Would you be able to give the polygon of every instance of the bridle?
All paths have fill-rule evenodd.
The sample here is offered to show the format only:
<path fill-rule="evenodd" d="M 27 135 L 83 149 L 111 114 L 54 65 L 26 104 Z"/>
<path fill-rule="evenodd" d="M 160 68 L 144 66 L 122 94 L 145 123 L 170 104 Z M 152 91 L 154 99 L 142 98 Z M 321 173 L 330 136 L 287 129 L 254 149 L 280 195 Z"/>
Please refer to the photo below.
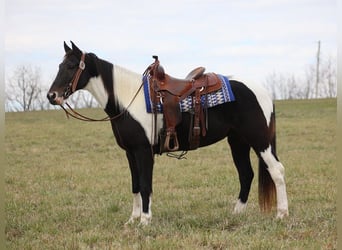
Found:
<path fill-rule="evenodd" d="M 80 76 L 83 71 L 85 68 L 85 53 L 82 53 L 81 60 L 80 58 L 79 66 L 74 76 L 65 91 L 63 95 L 64 98 L 67 98 L 76 91 L 76 90 Z"/>
<path fill-rule="evenodd" d="M 82 121 L 94 122 L 105 121 L 109 121 L 114 120 L 122 116 L 129 108 L 135 99 L 142 88 L 143 86 L 143 80 L 137 91 L 130 102 L 127 107 L 122 110 L 118 115 L 112 117 L 108 116 L 101 119 L 96 119 L 85 116 L 76 111 L 66 102 L 65 103 L 69 110 L 66 109 L 63 105 L 64 104 L 60 104 L 60 106 L 65 112 L 67 117 L 69 118 L 69 116 Z M 79 79 L 82 73 L 85 68 L 85 53 L 82 53 L 81 60 L 80 58 L 79 66 L 74 76 L 65 91 L 63 95 L 65 99 L 75 92 L 78 84 Z"/>

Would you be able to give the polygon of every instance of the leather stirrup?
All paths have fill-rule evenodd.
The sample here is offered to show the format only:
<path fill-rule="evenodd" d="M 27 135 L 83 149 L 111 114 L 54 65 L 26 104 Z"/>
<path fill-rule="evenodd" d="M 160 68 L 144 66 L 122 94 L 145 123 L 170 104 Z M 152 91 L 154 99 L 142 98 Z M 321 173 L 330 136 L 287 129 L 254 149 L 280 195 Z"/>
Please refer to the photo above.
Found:
<path fill-rule="evenodd" d="M 167 151 L 171 152 L 176 151 L 179 149 L 179 144 L 176 131 L 172 130 L 167 131 L 167 132 L 164 144 L 164 150 Z M 171 146 L 173 147 L 170 147 Z"/>

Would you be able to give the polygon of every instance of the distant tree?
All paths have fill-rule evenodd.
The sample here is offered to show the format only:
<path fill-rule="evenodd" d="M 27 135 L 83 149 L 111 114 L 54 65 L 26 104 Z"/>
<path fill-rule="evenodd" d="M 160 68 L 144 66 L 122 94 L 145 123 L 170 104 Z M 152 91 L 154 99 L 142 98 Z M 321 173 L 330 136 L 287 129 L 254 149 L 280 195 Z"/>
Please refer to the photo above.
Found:
<path fill-rule="evenodd" d="M 322 94 L 327 97 L 336 97 L 337 95 L 337 80 L 336 63 L 331 59 L 333 58 L 329 58 L 329 59 L 325 61 L 323 65 L 323 69 L 321 73 L 322 83 L 322 89 L 323 93 Z"/>
<path fill-rule="evenodd" d="M 13 75 L 8 78 L 6 82 L 6 109 L 9 111 L 26 111 L 35 110 L 37 107 L 37 101 L 41 96 L 43 91 L 40 83 L 41 77 L 41 73 L 38 67 L 33 68 L 31 65 L 20 65 L 14 70 Z"/>
<path fill-rule="evenodd" d="M 305 72 L 305 76 L 301 78 L 296 76 L 292 75 L 287 76 L 283 74 L 274 72 L 267 76 L 264 83 L 265 87 L 269 90 L 274 100 L 275 99 L 302 99 L 336 97 L 337 95 L 337 82 L 336 65 L 336 61 L 330 57 L 326 60 L 320 60 L 319 71 L 317 71 L 317 65 L 309 65 Z"/>
<path fill-rule="evenodd" d="M 84 90 L 80 90 L 82 91 L 78 91 L 71 96 L 70 99 L 70 104 L 75 108 L 88 108 L 99 107 L 98 103 L 97 102 L 93 96 L 88 92 Z"/>
<path fill-rule="evenodd" d="M 314 66 L 315 65 L 312 65 L 308 66 L 305 72 L 305 79 L 303 80 L 304 82 L 303 84 L 305 85 L 304 89 L 305 95 L 304 93 L 304 98 L 307 99 L 314 98 L 315 96 L 315 92 L 316 74 L 316 70 Z"/>
<path fill-rule="evenodd" d="M 46 98 L 47 88 L 41 84 L 41 73 L 40 68 L 29 65 L 21 65 L 16 67 L 14 71 L 6 79 L 6 83 L 5 90 L 6 96 L 5 107 L 6 111 L 21 111 L 44 110 L 54 108 L 56 107 L 51 105 Z M 85 91 L 78 91 L 70 97 L 68 101 L 72 107 L 77 108 L 90 108 L 99 106 L 97 102 L 92 95 Z"/>

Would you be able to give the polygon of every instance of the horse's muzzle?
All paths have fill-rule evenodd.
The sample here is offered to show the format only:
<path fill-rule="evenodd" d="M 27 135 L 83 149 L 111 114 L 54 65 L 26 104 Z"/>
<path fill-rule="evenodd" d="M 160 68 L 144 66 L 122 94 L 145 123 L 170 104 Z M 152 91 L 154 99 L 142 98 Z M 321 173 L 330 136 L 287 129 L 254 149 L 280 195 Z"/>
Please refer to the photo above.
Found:
<path fill-rule="evenodd" d="M 59 94 L 56 92 L 49 92 L 47 95 L 47 97 L 49 101 L 52 105 L 62 105 L 64 100 L 64 98 L 57 95 Z"/>

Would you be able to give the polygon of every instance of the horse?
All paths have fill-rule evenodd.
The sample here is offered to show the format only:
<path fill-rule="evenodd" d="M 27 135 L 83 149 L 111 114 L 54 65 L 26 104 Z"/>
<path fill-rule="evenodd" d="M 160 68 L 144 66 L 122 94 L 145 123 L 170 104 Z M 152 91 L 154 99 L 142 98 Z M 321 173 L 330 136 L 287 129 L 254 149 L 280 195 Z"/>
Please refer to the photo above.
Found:
<path fill-rule="evenodd" d="M 161 153 L 160 140 L 155 138 L 155 134 L 161 133 L 163 126 L 163 115 L 147 113 L 142 86 L 142 75 L 111 63 L 98 57 L 93 53 L 86 53 L 81 50 L 71 41 L 71 48 L 64 42 L 65 55 L 54 80 L 47 94 L 50 104 L 63 106 L 70 95 L 81 89 L 88 90 L 96 99 L 108 116 L 116 142 L 126 153 L 132 181 L 133 207 L 132 212 L 126 224 L 130 224 L 137 221 L 142 225 L 147 225 L 151 223 L 152 215 L 152 182 L 154 162 L 154 156 Z M 266 90 L 258 85 L 248 84 L 241 81 L 230 79 L 230 84 L 235 97 L 235 101 L 221 104 L 207 109 L 207 121 L 208 127 L 205 136 L 200 136 L 199 147 L 205 147 L 226 138 L 231 149 L 231 154 L 239 176 L 240 190 L 233 212 L 234 214 L 245 212 L 251 185 L 254 175 L 250 159 L 250 150 L 254 151 L 258 158 L 259 172 L 258 185 L 259 207 L 262 212 L 269 213 L 276 204 L 277 210 L 276 217 L 281 219 L 288 215 L 288 202 L 287 198 L 284 167 L 277 157 L 276 146 L 275 108 L 272 100 Z M 188 141 L 191 116 L 188 112 L 181 112 L 182 120 L 176 127 L 179 144 L 179 151 L 185 151 L 190 150 Z"/>

